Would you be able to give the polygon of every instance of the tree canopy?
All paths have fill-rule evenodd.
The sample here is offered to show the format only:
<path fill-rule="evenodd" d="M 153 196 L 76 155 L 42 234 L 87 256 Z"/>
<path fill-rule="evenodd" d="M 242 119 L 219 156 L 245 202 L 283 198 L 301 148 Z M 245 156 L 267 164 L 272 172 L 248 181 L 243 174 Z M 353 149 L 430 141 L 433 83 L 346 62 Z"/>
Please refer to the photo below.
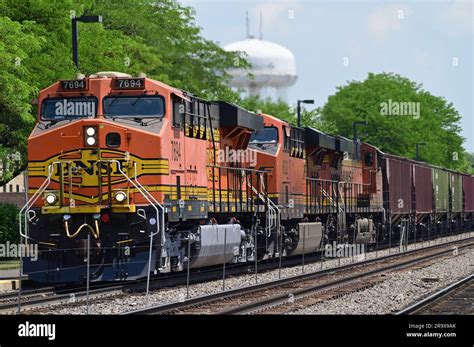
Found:
<path fill-rule="evenodd" d="M 226 86 L 229 76 L 226 72 L 237 64 L 245 69 L 249 65 L 239 54 L 225 51 L 217 44 L 203 37 L 200 29 L 195 23 L 195 13 L 192 8 L 180 5 L 176 0 L 64 0 L 60 1 L 40 0 L 0 0 L 0 162 L 6 163 L 0 170 L 0 186 L 26 166 L 26 140 L 35 121 L 35 107 L 31 105 L 39 90 L 61 79 L 72 79 L 77 71 L 71 59 L 71 19 L 85 15 L 103 15 L 103 24 L 79 23 L 79 72 L 86 74 L 107 70 L 114 70 L 135 74 L 142 72 L 149 76 L 207 99 L 235 102 L 250 110 L 271 114 L 296 124 L 296 109 L 281 101 L 275 102 L 268 99 L 251 98 L 240 99 L 239 94 Z M 302 107 L 302 125 L 314 127 L 329 133 L 352 137 L 352 121 L 368 120 L 368 136 L 361 139 L 389 153 L 414 158 L 416 143 L 427 143 L 421 149 L 421 158 L 427 162 L 455 169 L 466 170 L 468 166 L 467 155 L 462 147 L 463 139 L 460 135 L 460 116 L 452 104 L 441 97 L 433 96 L 419 85 L 397 74 L 370 74 L 365 81 L 353 81 L 339 88 L 336 94 L 331 96 L 322 108 L 309 111 Z M 396 104 L 412 103 L 419 107 L 417 115 L 394 114 Z"/>
<path fill-rule="evenodd" d="M 34 123 L 34 109 L 31 104 L 39 90 L 61 79 L 72 79 L 77 71 L 72 61 L 71 50 L 71 19 L 85 15 L 103 15 L 103 24 L 79 23 L 79 58 L 80 72 L 86 74 L 113 70 L 134 74 L 142 72 L 149 76 L 202 97 L 236 102 L 240 97 L 225 84 L 229 76 L 225 71 L 234 66 L 236 54 L 224 51 L 218 44 L 204 38 L 194 19 L 195 13 L 192 8 L 184 6 L 173 0 L 77 0 L 52 1 L 48 0 L 0 0 L 0 159 L 5 165 L 0 176 L 0 185 L 8 180 L 25 166 L 26 139 Z M 22 160 L 11 160 L 17 152 L 22 154 Z M 239 65 L 246 68 L 247 62 L 239 57 Z"/>
<path fill-rule="evenodd" d="M 255 112 L 264 112 L 262 113 L 273 115 L 288 122 L 293 125 L 297 126 L 297 111 L 296 106 L 287 103 L 282 100 L 274 101 L 270 98 L 263 99 L 253 96 L 242 99 L 239 104 L 248 110 Z M 312 127 L 327 133 L 336 133 L 335 123 L 329 121 L 323 122 L 319 113 L 319 109 L 308 110 L 301 104 L 301 127 Z"/>
<path fill-rule="evenodd" d="M 302 107 L 302 126 L 313 127 L 330 134 L 353 138 L 353 121 L 367 121 L 369 126 L 359 129 L 358 138 L 373 145 L 385 152 L 409 158 L 416 159 L 416 143 L 424 143 L 419 146 L 420 160 L 436 165 L 467 172 L 474 172 L 474 155 L 467 154 L 463 147 L 464 138 L 460 135 L 460 123 L 461 117 L 453 105 L 441 97 L 435 96 L 424 90 L 421 85 L 397 74 L 386 73 L 376 74 L 370 73 L 365 81 L 350 81 L 347 85 L 338 87 L 335 95 L 330 96 L 324 106 L 310 111 Z M 276 116 L 296 126 L 296 107 L 289 105 L 282 101 L 275 101 L 253 97 L 249 97 L 241 101 L 242 106 L 255 112 L 259 111 Z"/>
<path fill-rule="evenodd" d="M 322 123 L 334 123 L 336 133 L 351 138 L 353 137 L 353 121 L 368 121 L 367 129 L 368 136 L 361 136 L 362 140 L 378 147 L 383 151 L 410 158 L 416 158 L 416 143 L 425 143 L 420 148 L 420 159 L 433 164 L 457 170 L 467 170 L 467 155 L 463 147 L 464 138 L 460 134 L 461 129 L 460 124 L 461 116 L 452 104 L 442 97 L 432 95 L 419 84 L 397 74 L 387 73 L 374 74 L 370 73 L 364 81 L 351 81 L 347 85 L 337 88 L 336 94 L 329 97 L 326 103 L 319 112 Z"/>

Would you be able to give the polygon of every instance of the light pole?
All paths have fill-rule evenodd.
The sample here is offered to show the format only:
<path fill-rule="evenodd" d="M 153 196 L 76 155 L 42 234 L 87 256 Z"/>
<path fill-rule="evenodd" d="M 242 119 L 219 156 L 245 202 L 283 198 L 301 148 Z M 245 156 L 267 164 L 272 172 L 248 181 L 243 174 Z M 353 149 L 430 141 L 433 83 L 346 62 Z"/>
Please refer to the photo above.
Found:
<path fill-rule="evenodd" d="M 301 104 L 314 104 L 314 100 L 310 99 L 305 99 L 307 100 L 297 100 L 297 126 L 300 127 L 301 127 Z"/>
<path fill-rule="evenodd" d="M 96 15 L 92 16 L 84 16 L 77 18 L 76 17 L 72 18 L 72 48 L 73 60 L 77 70 L 79 70 L 78 55 L 78 28 L 77 24 L 78 22 L 89 23 L 102 23 L 103 19 L 102 16 L 99 16 Z"/>
<path fill-rule="evenodd" d="M 367 126 L 368 124 L 368 122 L 366 121 L 354 121 L 353 124 L 353 138 L 354 142 L 357 142 L 358 138 L 357 137 L 357 126 L 359 125 L 363 125 Z"/>
<path fill-rule="evenodd" d="M 421 143 L 416 143 L 416 161 L 419 161 L 419 148 L 420 146 L 424 146 L 427 144 L 423 142 L 419 142 Z"/>

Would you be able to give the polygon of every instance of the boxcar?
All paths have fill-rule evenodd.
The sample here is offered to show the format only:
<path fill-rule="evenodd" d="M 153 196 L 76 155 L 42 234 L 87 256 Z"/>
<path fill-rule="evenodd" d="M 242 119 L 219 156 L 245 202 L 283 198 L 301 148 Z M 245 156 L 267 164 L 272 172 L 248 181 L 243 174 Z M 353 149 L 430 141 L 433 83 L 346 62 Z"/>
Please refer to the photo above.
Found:
<path fill-rule="evenodd" d="M 414 205 L 414 209 L 417 214 L 425 214 L 432 213 L 433 209 L 433 191 L 432 174 L 432 170 L 430 167 L 421 165 L 417 163 L 413 163 L 413 184 L 415 200 Z"/>
<path fill-rule="evenodd" d="M 450 192 L 450 200 L 451 212 L 458 213 L 462 212 L 463 206 L 463 198 L 462 181 L 462 177 L 459 173 L 449 172 Z"/>
<path fill-rule="evenodd" d="M 398 157 L 383 154 L 383 158 L 382 167 L 385 171 L 384 202 L 389 204 L 388 208 L 391 214 L 407 214 L 411 212 L 412 198 L 411 189 L 412 175 L 411 164 L 408 160 Z"/>
<path fill-rule="evenodd" d="M 470 212 L 474 212 L 474 176 L 463 175 L 463 182 L 464 208 L 464 212 L 468 213 Z"/>
<path fill-rule="evenodd" d="M 432 171 L 434 198 L 434 204 L 436 212 L 448 212 L 449 208 L 449 181 L 448 172 L 442 169 L 437 168 L 433 168 Z"/>

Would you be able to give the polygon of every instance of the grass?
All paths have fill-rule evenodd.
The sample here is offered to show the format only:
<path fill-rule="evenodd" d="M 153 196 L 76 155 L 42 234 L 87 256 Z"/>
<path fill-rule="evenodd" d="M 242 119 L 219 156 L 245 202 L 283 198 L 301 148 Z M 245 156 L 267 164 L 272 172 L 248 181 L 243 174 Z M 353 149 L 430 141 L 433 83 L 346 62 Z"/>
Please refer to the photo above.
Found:
<path fill-rule="evenodd" d="M 0 261 L 0 270 L 5 270 L 18 269 L 20 265 L 20 263 L 19 259 L 14 259 L 12 260 L 6 260 Z"/>

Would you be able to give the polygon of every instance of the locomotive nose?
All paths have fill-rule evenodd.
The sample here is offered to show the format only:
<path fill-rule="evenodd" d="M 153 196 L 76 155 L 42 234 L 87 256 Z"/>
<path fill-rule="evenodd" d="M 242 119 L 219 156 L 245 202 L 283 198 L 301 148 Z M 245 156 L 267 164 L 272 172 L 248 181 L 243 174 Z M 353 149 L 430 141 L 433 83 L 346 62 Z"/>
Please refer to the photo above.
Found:
<path fill-rule="evenodd" d="M 129 141 L 132 137 L 132 133 L 126 127 L 113 124 L 90 121 L 82 125 L 82 128 L 78 130 L 83 134 L 82 138 L 84 147 L 90 147 L 103 148 L 118 149 L 125 144 L 123 140 L 128 136 Z"/>
<path fill-rule="evenodd" d="M 96 213 L 102 208 L 112 208 L 129 211 L 133 210 L 136 203 L 142 198 L 133 193 L 133 183 L 139 176 L 146 184 L 151 177 L 168 174 L 168 161 L 159 157 L 158 152 L 160 139 L 153 133 L 142 130 L 139 125 L 135 126 L 102 119 L 85 119 L 63 125 L 59 124 L 49 129 L 43 134 L 30 141 L 31 153 L 46 159 L 29 163 L 29 177 L 40 185 L 50 175 L 51 184 L 45 196 L 43 209 L 50 213 L 61 213 L 65 211 L 73 213 L 83 212 Z M 54 144 L 40 150 L 42 138 L 53 138 L 57 139 Z M 37 141 L 38 146 L 34 146 Z"/>

